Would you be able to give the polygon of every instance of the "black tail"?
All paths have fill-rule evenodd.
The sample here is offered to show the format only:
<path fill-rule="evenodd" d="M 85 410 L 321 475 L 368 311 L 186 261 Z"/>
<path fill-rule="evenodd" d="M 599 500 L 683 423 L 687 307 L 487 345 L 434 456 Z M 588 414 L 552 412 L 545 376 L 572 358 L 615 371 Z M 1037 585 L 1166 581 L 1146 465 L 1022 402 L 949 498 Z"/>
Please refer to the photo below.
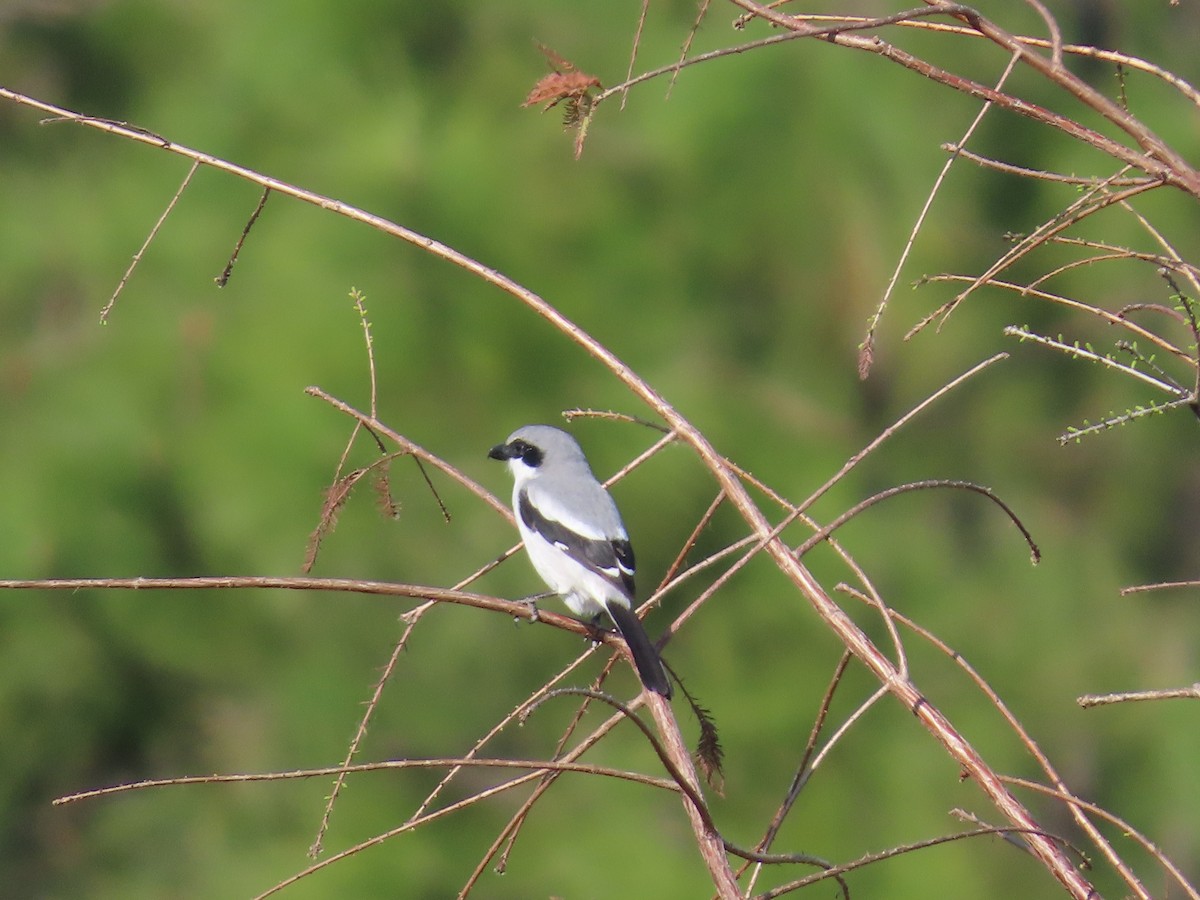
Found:
<path fill-rule="evenodd" d="M 672 697 L 672 688 L 670 680 L 659 656 L 640 621 L 630 608 L 614 602 L 606 604 L 608 612 L 616 627 L 629 648 L 640 679 L 645 688 L 668 699 Z"/>

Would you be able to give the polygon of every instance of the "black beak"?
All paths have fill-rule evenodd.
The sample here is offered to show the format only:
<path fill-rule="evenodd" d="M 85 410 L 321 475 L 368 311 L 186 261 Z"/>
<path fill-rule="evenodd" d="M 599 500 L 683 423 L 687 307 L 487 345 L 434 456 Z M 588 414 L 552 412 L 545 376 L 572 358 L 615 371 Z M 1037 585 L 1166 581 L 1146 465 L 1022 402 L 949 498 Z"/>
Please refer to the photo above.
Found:
<path fill-rule="evenodd" d="M 490 449 L 488 453 L 488 458 L 504 461 L 509 460 L 519 455 L 514 450 L 510 444 L 498 444 Z"/>

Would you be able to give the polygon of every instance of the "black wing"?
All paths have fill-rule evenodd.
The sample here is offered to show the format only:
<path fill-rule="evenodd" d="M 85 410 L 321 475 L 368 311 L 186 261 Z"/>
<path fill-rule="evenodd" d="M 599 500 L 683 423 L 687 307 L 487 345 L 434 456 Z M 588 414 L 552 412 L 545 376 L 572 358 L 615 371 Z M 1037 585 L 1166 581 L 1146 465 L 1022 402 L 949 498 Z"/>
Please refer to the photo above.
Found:
<path fill-rule="evenodd" d="M 559 522 L 543 515 L 529 499 L 528 492 L 522 490 L 518 502 L 518 512 L 523 522 L 529 529 L 563 550 L 590 570 L 601 576 L 623 591 L 631 601 L 635 593 L 634 575 L 635 561 L 632 546 L 627 539 L 593 539 L 581 535 Z"/>

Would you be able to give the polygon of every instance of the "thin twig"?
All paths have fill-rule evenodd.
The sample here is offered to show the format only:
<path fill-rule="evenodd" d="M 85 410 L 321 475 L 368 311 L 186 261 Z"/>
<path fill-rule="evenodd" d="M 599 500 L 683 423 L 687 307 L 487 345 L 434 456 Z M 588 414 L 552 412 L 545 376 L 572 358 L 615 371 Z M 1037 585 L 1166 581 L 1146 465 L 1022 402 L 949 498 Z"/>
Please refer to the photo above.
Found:
<path fill-rule="evenodd" d="M 621 95 L 620 109 L 624 110 L 627 102 L 629 88 L 631 84 L 633 71 L 638 55 L 641 39 L 644 31 L 649 9 L 649 0 L 642 0 L 638 21 L 634 30 L 634 36 L 625 83 L 626 86 Z"/>
<path fill-rule="evenodd" d="M 1025 167 L 985 157 L 968 150 L 960 144 L 944 143 L 940 146 L 944 151 L 976 163 L 982 167 L 1018 177 L 1055 182 L 1069 185 L 1095 187 L 1101 181 L 1094 176 L 1076 176 Z M 1158 183 L 1157 179 L 1141 177 L 1118 178 L 1111 177 L 1103 179 L 1104 183 L 1113 186 L 1147 185 Z"/>
<path fill-rule="evenodd" d="M 373 417 L 359 411 L 316 386 L 305 388 L 305 393 L 322 400 L 341 412 L 356 419 L 376 434 L 384 436 L 408 453 L 448 476 L 485 502 L 509 522 L 513 522 L 512 513 L 508 506 L 491 493 L 448 462 L 398 433 Z"/>
<path fill-rule="evenodd" d="M 347 775 L 353 770 L 351 766 L 366 735 L 369 722 L 381 699 L 384 686 L 389 682 L 402 654 L 408 645 L 408 641 L 423 612 L 431 608 L 432 604 L 426 603 L 418 607 L 415 614 L 407 617 L 405 630 L 396 644 L 375 685 L 365 711 L 358 724 L 342 762 L 342 770 L 338 772 L 326 801 L 316 836 L 308 851 L 309 858 L 316 859 L 323 851 L 323 841 L 329 827 L 334 808 L 345 784 Z"/>
<path fill-rule="evenodd" d="M 1118 833 L 1132 840 L 1139 845 L 1162 866 L 1165 871 L 1176 881 L 1186 896 L 1194 900 L 1200 900 L 1200 893 L 1177 866 L 1168 858 L 1164 852 L 1127 821 L 1103 808 L 1062 790 L 1014 776 L 1007 776 L 1003 779 L 1009 784 L 1033 791 L 1069 804 L 1072 809 L 1080 809 L 1112 824 Z M 1126 880 L 1142 900 L 1152 900 L 1152 896 L 1139 882 Z M 1127 870 L 1122 862 L 1121 870 L 1124 875 Z M 1121 862 L 1114 852 L 1114 862 Z M 1128 873 L 1130 879 L 1133 873 Z"/>
<path fill-rule="evenodd" d="M 711 0 L 700 0 L 696 15 L 681 48 L 677 65 L 671 75 L 666 94 L 666 99 L 670 99 L 671 94 L 678 78 L 679 71 L 686 60 L 692 44 L 710 8 Z M 632 77 L 632 66 L 628 75 Z"/>
<path fill-rule="evenodd" d="M 266 773 L 217 774 L 151 779 L 77 792 L 53 799 L 52 805 L 64 805 L 128 792 L 159 788 L 206 784 L 267 782 L 293 780 L 382 771 L 457 767 L 526 769 L 542 771 L 570 772 L 610 777 L 671 791 L 679 790 L 677 784 L 669 779 L 644 775 L 640 773 L 592 764 L 583 764 L 558 760 L 529 760 L 505 758 L 477 758 L 472 759 L 452 758 L 414 758 Z"/>
<path fill-rule="evenodd" d="M 765 851 L 770 848 L 813 770 L 808 766 L 814 754 L 835 693 L 852 658 L 848 651 L 843 651 L 820 703 L 817 716 L 810 731 L 808 741 L 803 749 L 791 783 L 782 802 L 775 812 L 762 837 L 756 845 L 757 850 Z M 762 870 L 760 865 L 752 875 L 747 887 L 748 892 L 752 889 Z M 739 877 L 746 870 L 744 866 L 738 873 Z"/>
<path fill-rule="evenodd" d="M 1006 290 L 1048 301 L 1066 308 L 1084 312 L 1094 316 L 1109 324 L 1117 325 L 1128 331 L 1136 337 L 1152 343 L 1160 349 L 1195 365 L 1195 360 L 1179 348 L 1154 332 L 1150 331 L 1118 312 L 1111 312 L 1090 304 L 1050 292 L 1011 282 L 993 279 L 988 286 Z M 925 280 L 932 282 L 940 281 L 971 282 L 975 280 L 974 276 L 942 274 L 929 277 Z"/>
<path fill-rule="evenodd" d="M 859 378 L 863 380 L 868 376 L 874 357 L 875 336 L 880 322 L 889 304 L 896 285 L 930 209 L 962 147 L 968 142 L 978 128 L 984 116 L 992 107 L 991 102 L 984 102 L 963 135 L 954 146 L 956 150 L 945 163 L 937 176 L 915 221 L 894 268 L 881 300 L 868 322 L 866 333 L 860 349 L 858 365 Z M 1002 90 L 1017 61 L 1017 56 L 1013 54 L 995 86 L 996 91 Z"/>
<path fill-rule="evenodd" d="M 495 786 L 473 793 L 469 796 L 417 819 L 407 821 L 399 826 L 360 842 L 323 860 L 316 862 L 302 870 L 294 873 L 256 896 L 253 900 L 263 900 L 326 868 L 373 847 L 378 846 L 400 835 L 414 831 L 428 824 L 447 817 L 467 808 L 478 805 L 527 784 L 541 777 L 541 770 L 519 776 Z"/>
<path fill-rule="evenodd" d="M 980 83 L 943 69 L 876 37 L 870 38 L 848 32 L 860 29 L 861 23 L 819 30 L 800 19 L 777 13 L 751 0 L 732 0 L 737 6 L 803 36 L 821 35 L 833 43 L 879 55 L 936 82 L 982 100 L 992 100 L 999 106 L 1059 130 L 1115 158 L 1200 198 L 1200 174 L 1142 123 L 1064 67 L 1055 68 L 1051 62 L 1033 51 L 1030 44 L 1007 32 L 968 6 L 927 0 L 928 6 L 917 11 L 922 15 L 947 15 L 964 21 L 975 31 L 1012 53 L 1019 54 L 1021 60 L 1047 79 L 1059 85 L 1135 139 L 1143 151 L 1134 150 L 1074 120 L 1041 106 L 994 90 Z M 908 12 L 899 14 L 897 18 L 908 20 L 918 16 Z"/>
<path fill-rule="evenodd" d="M 199 162 L 194 160 L 188 171 L 177 190 L 150 231 L 142 245 L 135 254 L 110 298 L 101 311 L 100 316 L 101 323 L 107 323 L 109 315 L 116 301 L 143 255 L 161 228 L 167 217 L 174 208 L 199 166 Z"/>
<path fill-rule="evenodd" d="M 1033 8 L 1043 20 L 1050 34 L 1051 64 L 1056 69 L 1061 69 L 1063 65 L 1063 43 L 1060 29 L 1056 20 L 1039 0 L 1025 0 L 1025 2 Z"/>
<path fill-rule="evenodd" d="M 1159 701 L 1169 699 L 1187 699 L 1200 700 L 1200 682 L 1190 686 L 1181 688 L 1121 692 L 1115 693 L 1081 695 L 1076 701 L 1081 708 L 1087 709 L 1099 706 L 1128 702 Z"/>
<path fill-rule="evenodd" d="M 1185 581 L 1164 582 L 1149 584 L 1129 586 L 1125 587 L 1120 590 L 1120 595 L 1124 596 L 1135 593 L 1148 592 L 1160 590 L 1167 590 L 1185 588 L 1191 589 L 1200 588 L 1200 580 L 1189 580 Z"/>
<path fill-rule="evenodd" d="M 773 900 L 828 878 L 837 877 L 851 871 L 905 854 L 959 840 L 1001 834 L 1022 834 L 1047 840 L 1055 844 L 1066 844 L 1065 840 L 1047 831 L 1013 826 L 999 826 L 982 828 L 937 837 L 893 847 L 883 851 L 865 854 L 853 861 L 837 865 L 818 873 L 780 885 L 772 889 L 754 896 L 754 900 Z M 1098 893 L 1092 892 L 1093 900 L 1099 897 Z"/>
<path fill-rule="evenodd" d="M 1154 387 L 1179 399 L 1186 399 L 1191 396 L 1176 385 L 1168 383 L 1155 376 L 1077 343 L 1069 343 L 1037 334 L 1026 328 L 1015 326 L 1007 326 L 1002 331 L 1006 335 L 1061 351 L 1070 356 L 1092 362 L 1108 368 L 1114 369 Z"/>
<path fill-rule="evenodd" d="M 1150 894 L 1108 841 L 1086 814 L 1089 806 L 1069 791 L 1063 780 L 1041 748 L 995 690 L 966 659 L 963 655 L 914 620 L 892 609 L 893 618 L 920 636 L 958 666 L 984 695 L 1001 716 L 1058 791 L 1076 823 L 1118 872 L 1140 900 L 1151 900 Z"/>
<path fill-rule="evenodd" d="M 1033 564 L 1040 562 L 1041 552 L 1025 525 L 1012 509 L 989 488 L 970 482 L 942 479 L 931 479 L 897 486 L 879 492 L 851 507 L 796 548 L 797 555 L 804 555 L 813 547 L 863 511 L 883 501 L 900 494 L 920 490 L 944 488 L 973 492 L 983 496 L 999 507 L 1019 530 L 1030 551 Z"/>
<path fill-rule="evenodd" d="M 971 280 L 967 288 L 925 317 L 908 331 L 904 340 L 909 340 L 935 320 L 940 320 L 938 326 L 939 330 L 959 305 L 981 287 L 994 284 L 997 276 L 1038 247 L 1087 218 L 1113 205 L 1121 203 L 1156 187 L 1153 183 L 1137 184 L 1115 193 L 1108 193 L 1105 189 L 1105 183 L 1101 182 L 1060 214 L 1040 225 L 992 264 L 980 275 Z"/>
<path fill-rule="evenodd" d="M 234 267 L 240 256 L 241 251 L 249 233 L 257 221 L 263 210 L 271 192 L 271 187 L 266 187 L 263 192 L 256 207 L 247 221 L 221 274 L 214 279 L 218 287 L 222 288 L 226 286 L 231 276 Z"/>

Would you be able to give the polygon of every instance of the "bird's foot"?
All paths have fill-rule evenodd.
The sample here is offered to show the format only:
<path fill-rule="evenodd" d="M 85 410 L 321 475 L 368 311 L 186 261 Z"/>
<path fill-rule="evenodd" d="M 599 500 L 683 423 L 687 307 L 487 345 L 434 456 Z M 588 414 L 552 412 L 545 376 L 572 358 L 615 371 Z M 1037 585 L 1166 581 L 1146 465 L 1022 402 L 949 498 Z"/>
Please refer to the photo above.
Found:
<path fill-rule="evenodd" d="M 581 619 L 582 623 L 588 631 L 587 637 L 591 642 L 593 646 L 597 646 L 603 642 L 603 636 L 612 630 L 601 624 L 603 617 L 599 614 L 589 619 Z"/>
<path fill-rule="evenodd" d="M 544 593 L 524 598 L 516 602 L 525 606 L 527 610 L 527 614 L 526 618 L 531 622 L 538 622 L 540 618 L 539 610 L 537 604 L 539 600 L 552 595 Z M 522 616 L 514 615 L 514 622 L 519 624 L 522 620 Z"/>

